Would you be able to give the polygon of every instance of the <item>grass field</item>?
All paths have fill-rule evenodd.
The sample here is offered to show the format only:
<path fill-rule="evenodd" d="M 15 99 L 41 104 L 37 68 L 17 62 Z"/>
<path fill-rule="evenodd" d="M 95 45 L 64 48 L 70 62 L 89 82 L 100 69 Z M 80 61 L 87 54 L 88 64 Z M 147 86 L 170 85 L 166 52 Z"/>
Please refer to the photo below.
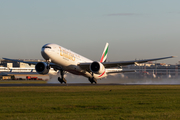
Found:
<path fill-rule="evenodd" d="M 137 120 L 141 119 L 146 120 L 165 120 L 180 119 L 180 85 L 125 85 L 99 86 L 93 85 L 91 86 L 65 86 L 43 87 L 0 87 L 0 119 L 3 120 L 58 120 L 62 119 L 85 120 L 105 120 Z"/>

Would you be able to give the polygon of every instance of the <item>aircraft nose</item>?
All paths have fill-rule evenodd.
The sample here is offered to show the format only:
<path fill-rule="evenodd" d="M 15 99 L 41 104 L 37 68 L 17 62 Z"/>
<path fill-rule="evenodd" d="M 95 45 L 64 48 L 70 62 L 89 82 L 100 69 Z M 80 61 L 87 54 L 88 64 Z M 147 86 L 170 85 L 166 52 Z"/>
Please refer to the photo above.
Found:
<path fill-rule="evenodd" d="M 48 51 L 50 50 L 47 50 L 51 48 L 50 47 L 44 46 L 43 46 L 41 50 L 41 54 L 42 56 L 45 60 L 49 60 Z"/>

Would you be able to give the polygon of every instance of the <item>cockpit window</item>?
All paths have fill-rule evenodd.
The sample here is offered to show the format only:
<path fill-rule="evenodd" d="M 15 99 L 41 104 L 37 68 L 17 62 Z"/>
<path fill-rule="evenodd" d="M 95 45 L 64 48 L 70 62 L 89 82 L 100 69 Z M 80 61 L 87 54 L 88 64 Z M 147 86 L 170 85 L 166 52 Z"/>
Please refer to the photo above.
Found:
<path fill-rule="evenodd" d="M 43 46 L 43 48 L 50 48 L 51 50 L 51 47 L 47 46 Z"/>

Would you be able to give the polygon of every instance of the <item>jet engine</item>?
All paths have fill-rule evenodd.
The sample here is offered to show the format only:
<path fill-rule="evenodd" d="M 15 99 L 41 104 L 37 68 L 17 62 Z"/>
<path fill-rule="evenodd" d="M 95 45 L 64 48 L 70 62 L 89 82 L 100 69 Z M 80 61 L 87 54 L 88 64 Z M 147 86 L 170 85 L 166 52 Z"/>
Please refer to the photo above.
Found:
<path fill-rule="evenodd" d="M 105 70 L 105 68 L 103 64 L 99 62 L 95 61 L 90 65 L 90 70 L 94 73 L 98 74 L 102 74 Z"/>
<path fill-rule="evenodd" d="M 37 72 L 37 73 L 42 74 L 43 74 L 43 75 L 48 73 L 50 68 L 47 63 L 43 62 L 38 62 L 35 67 L 35 68 Z"/>

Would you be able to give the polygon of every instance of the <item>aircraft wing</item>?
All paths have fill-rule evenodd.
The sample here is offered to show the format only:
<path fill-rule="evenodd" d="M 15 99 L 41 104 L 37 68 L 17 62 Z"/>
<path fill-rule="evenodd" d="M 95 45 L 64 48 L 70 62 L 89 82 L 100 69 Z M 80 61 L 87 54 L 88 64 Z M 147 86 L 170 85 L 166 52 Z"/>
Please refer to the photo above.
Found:
<path fill-rule="evenodd" d="M 163 59 L 174 58 L 174 56 L 170 56 L 168 57 L 157 58 L 151 59 L 139 60 L 125 61 L 109 62 L 104 62 L 102 63 L 105 67 L 106 68 L 116 67 L 130 65 L 132 64 L 143 63 L 150 61 L 162 60 Z M 31 65 L 31 64 L 35 65 L 39 62 L 29 61 L 19 60 L 15 59 L 3 58 L 3 59 L 12 61 L 21 62 Z M 89 66 L 92 64 L 90 63 L 79 63 L 78 66 L 82 68 L 81 69 L 85 70 L 90 71 Z M 50 65 L 52 68 L 59 69 L 62 67 L 60 66 L 59 66 L 53 63 L 50 63 Z"/>
<path fill-rule="evenodd" d="M 31 64 L 35 65 L 39 62 L 32 62 L 34 61 L 30 62 L 32 61 L 27 61 L 15 59 L 3 58 L 3 59 L 12 61 L 19 62 L 27 63 L 27 64 L 31 65 Z"/>
<path fill-rule="evenodd" d="M 143 63 L 150 61 L 162 60 L 163 59 L 173 58 L 176 56 L 171 56 L 167 57 L 157 58 L 151 59 L 137 60 L 128 61 L 124 61 L 110 62 L 104 62 L 102 63 L 105 67 L 106 68 L 116 67 L 130 65 L 134 64 Z M 82 69 L 89 70 L 89 65 L 90 67 L 91 63 L 79 63 L 78 66 L 80 66 Z"/>
<path fill-rule="evenodd" d="M 162 60 L 163 59 L 174 58 L 174 56 L 171 56 L 167 57 L 157 58 L 151 59 L 137 60 L 128 61 L 124 61 L 112 62 L 107 62 L 101 63 L 107 68 L 121 66 L 132 65 L 133 64 L 144 63 L 150 61 Z"/>
<path fill-rule="evenodd" d="M 31 61 L 27 61 L 15 59 L 3 58 L 3 59 L 12 61 L 25 63 L 31 65 L 35 65 L 39 62 L 37 61 L 38 62 Z M 61 67 L 53 63 L 50 63 L 50 65 L 51 67 L 57 69 L 58 71 Z"/>

